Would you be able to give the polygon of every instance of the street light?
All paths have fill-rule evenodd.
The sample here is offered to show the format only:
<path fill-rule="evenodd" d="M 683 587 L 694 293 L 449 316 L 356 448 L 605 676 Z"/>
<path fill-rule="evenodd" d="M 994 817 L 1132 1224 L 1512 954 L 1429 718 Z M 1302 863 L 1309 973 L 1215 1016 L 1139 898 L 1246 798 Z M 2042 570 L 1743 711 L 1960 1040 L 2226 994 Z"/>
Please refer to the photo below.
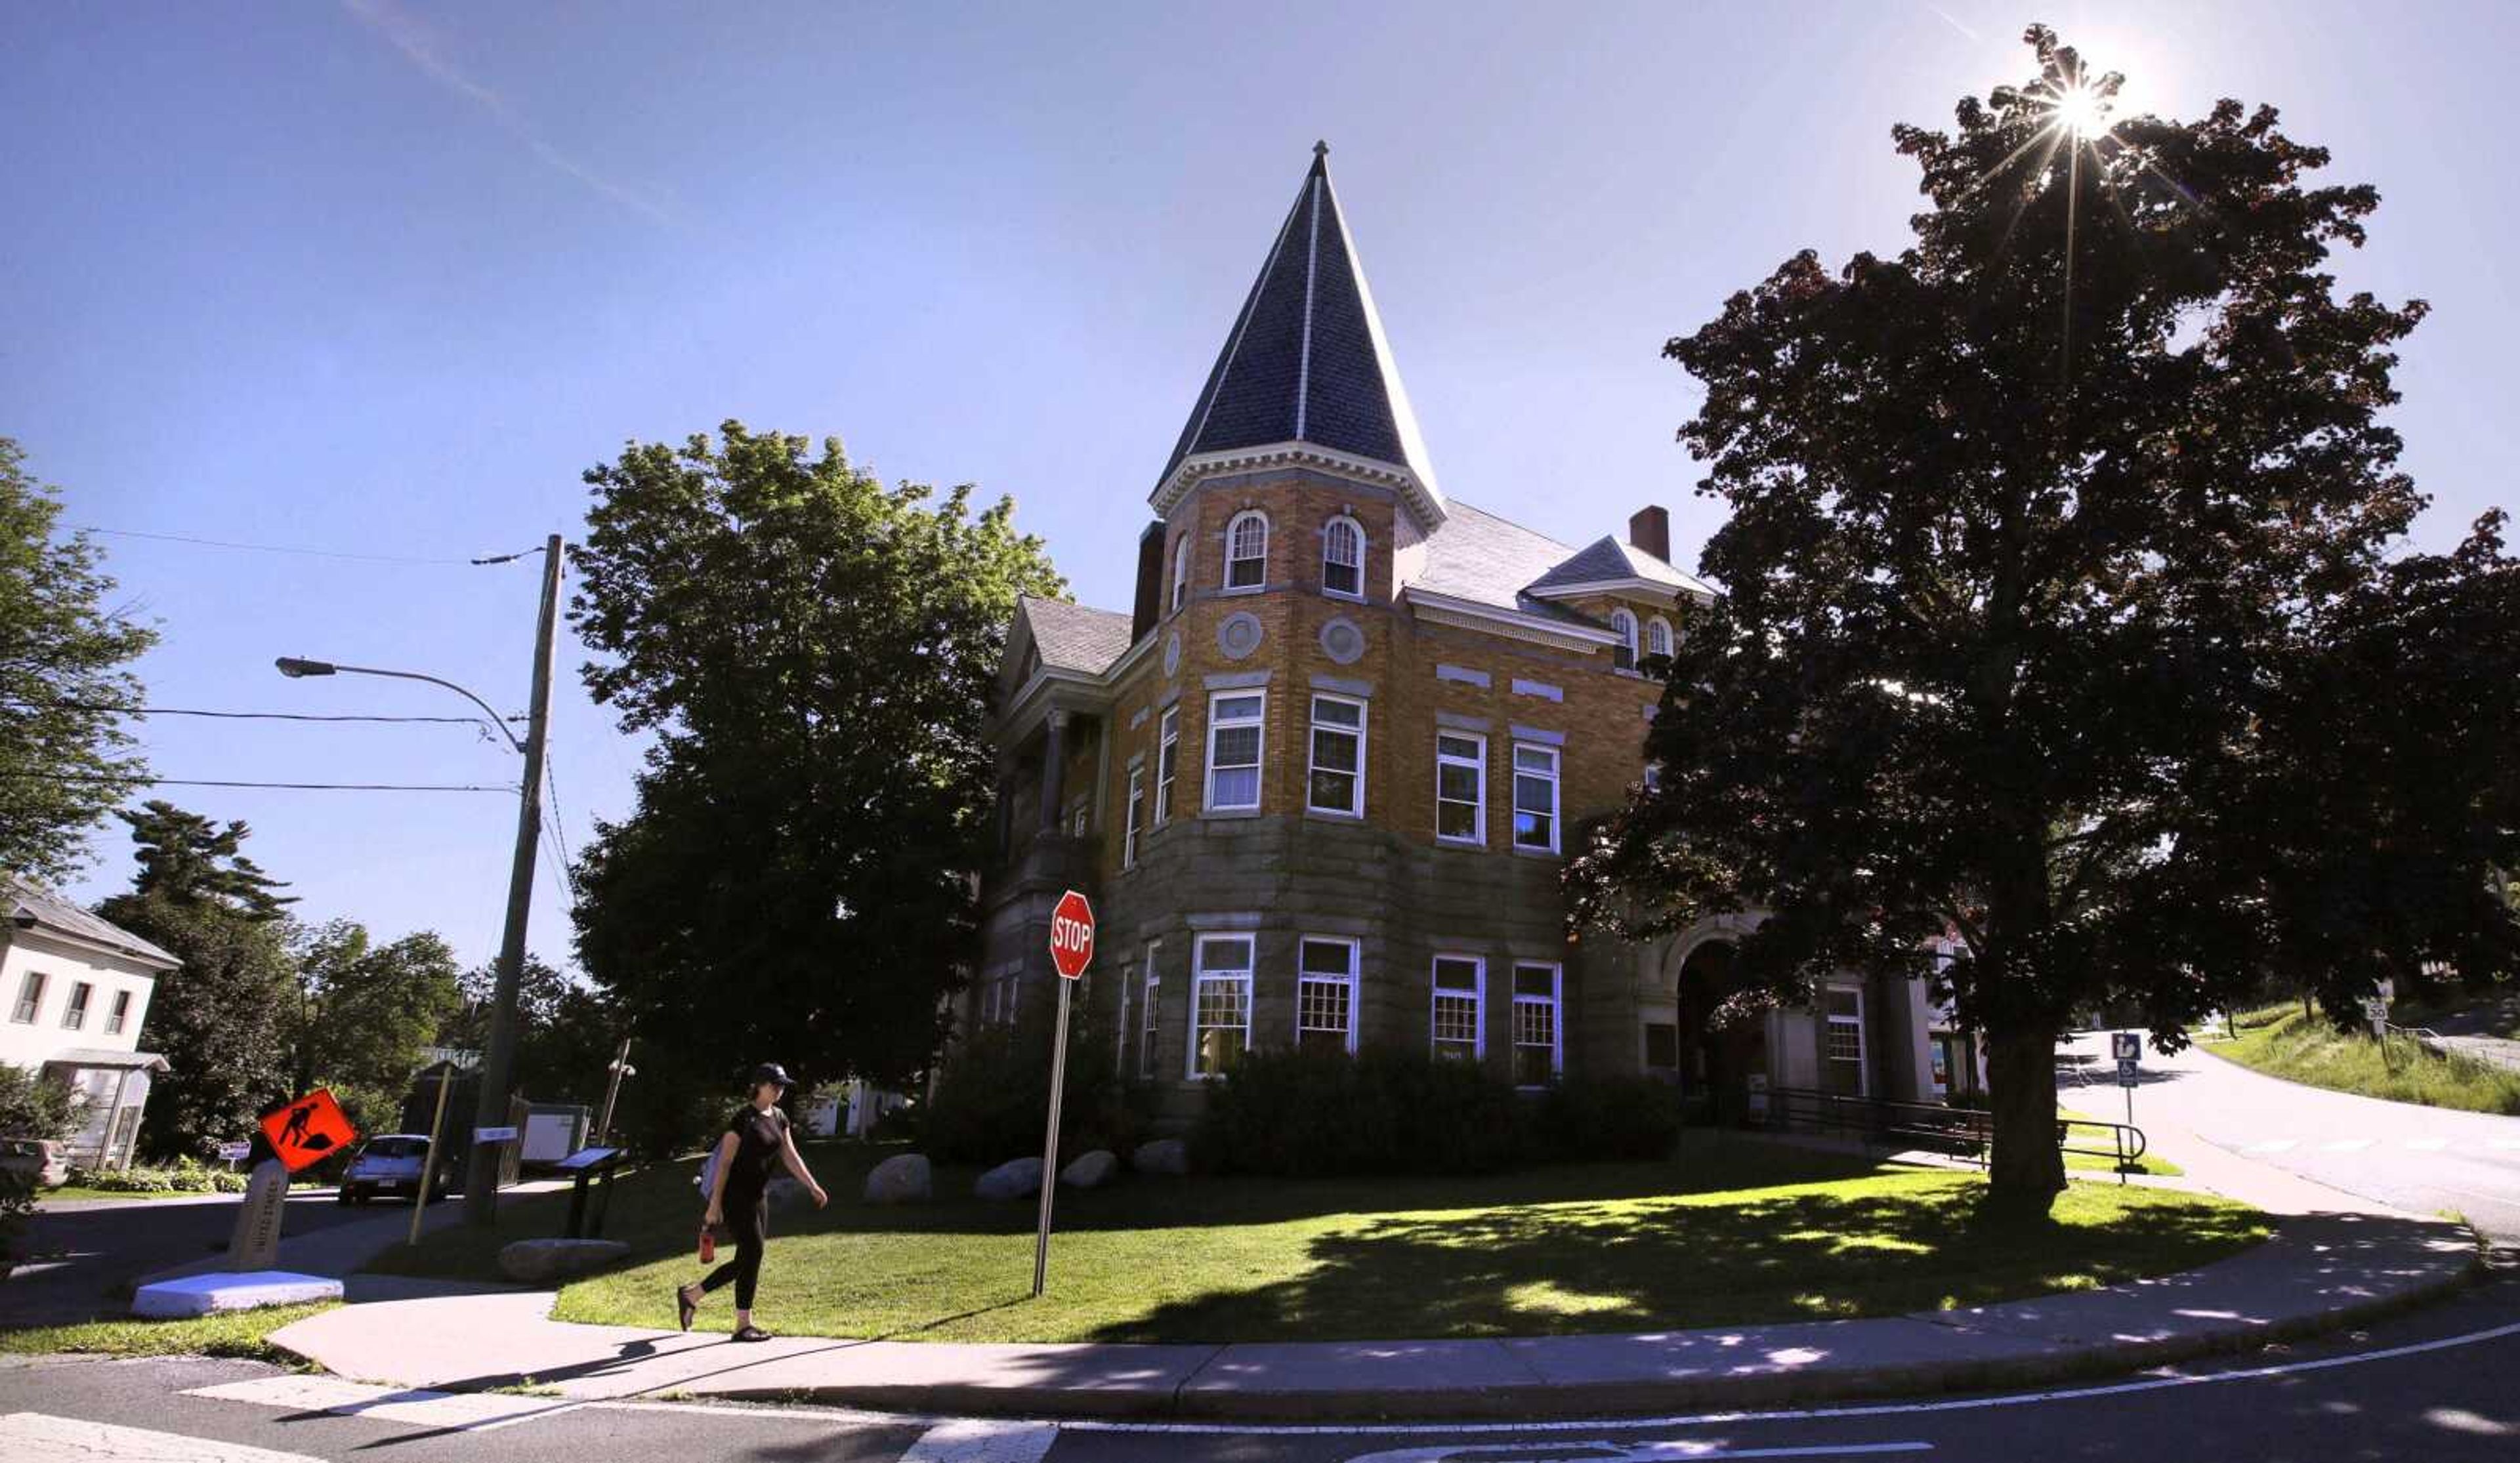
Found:
<path fill-rule="evenodd" d="M 552 534 L 543 547 L 546 560 L 534 655 L 527 732 L 520 741 L 498 713 L 477 695 L 453 682 L 421 673 L 355 666 L 297 657 L 278 657 L 275 667 L 289 679 L 354 674 L 426 682 L 456 692 L 477 706 L 524 759 L 518 824 L 492 1010 L 475 1114 L 475 1129 L 503 1126 L 513 1071 L 518 1002 L 540 827 L 540 789 L 543 782 L 555 631 L 562 558 L 562 540 Z M 493 1144 L 472 1143 L 463 1208 L 466 1223 L 489 1227 L 496 1219 L 498 1164 Z"/>

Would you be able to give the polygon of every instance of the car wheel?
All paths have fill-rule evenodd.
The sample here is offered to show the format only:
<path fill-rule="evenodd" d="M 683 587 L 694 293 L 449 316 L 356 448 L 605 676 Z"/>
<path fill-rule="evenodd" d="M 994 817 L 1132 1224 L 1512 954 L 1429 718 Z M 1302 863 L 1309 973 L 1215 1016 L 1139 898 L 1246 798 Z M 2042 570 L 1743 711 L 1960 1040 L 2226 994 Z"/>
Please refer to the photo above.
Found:
<path fill-rule="evenodd" d="M 342 1205 L 349 1205 L 354 1201 L 350 1189 L 344 1187 L 337 1190 L 337 1203 Z"/>

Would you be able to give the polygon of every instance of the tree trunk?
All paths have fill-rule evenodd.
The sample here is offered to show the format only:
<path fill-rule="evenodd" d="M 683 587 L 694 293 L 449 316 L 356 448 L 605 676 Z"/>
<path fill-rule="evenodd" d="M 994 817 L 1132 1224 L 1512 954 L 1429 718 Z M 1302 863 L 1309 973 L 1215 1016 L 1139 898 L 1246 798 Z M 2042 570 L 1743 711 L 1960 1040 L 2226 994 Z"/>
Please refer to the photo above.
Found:
<path fill-rule="evenodd" d="M 2045 1217 L 2066 1181 L 2056 1136 L 2057 1104 L 2054 1083 L 2054 1032 L 2041 1027 L 2008 1027 L 1988 1031 L 1989 1078 L 1994 1131 L 1988 1201 L 1989 1210 L 2003 1217 Z"/>

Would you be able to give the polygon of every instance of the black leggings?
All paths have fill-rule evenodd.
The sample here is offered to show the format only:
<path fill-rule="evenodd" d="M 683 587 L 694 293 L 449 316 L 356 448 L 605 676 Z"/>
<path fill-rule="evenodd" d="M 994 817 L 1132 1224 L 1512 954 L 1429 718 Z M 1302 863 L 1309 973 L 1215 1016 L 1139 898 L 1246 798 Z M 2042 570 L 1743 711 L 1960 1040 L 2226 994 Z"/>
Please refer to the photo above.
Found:
<path fill-rule="evenodd" d="M 722 1209 L 736 1254 L 699 1282 L 703 1293 L 713 1292 L 732 1280 L 735 1286 L 735 1304 L 739 1309 L 749 1310 L 753 1306 L 766 1241 L 766 1197 L 756 1196 L 748 1203 L 728 1202 Z"/>

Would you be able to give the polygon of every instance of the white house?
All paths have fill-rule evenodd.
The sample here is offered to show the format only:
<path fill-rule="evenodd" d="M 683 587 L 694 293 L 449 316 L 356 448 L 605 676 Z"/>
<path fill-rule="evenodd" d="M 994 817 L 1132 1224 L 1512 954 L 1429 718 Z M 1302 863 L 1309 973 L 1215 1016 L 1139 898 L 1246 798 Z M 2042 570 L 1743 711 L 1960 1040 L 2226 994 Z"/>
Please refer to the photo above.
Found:
<path fill-rule="evenodd" d="M 157 978 L 181 966 L 169 953 L 25 880 L 0 874 L 0 909 L 9 916 L 0 929 L 0 1061 L 44 1074 L 84 1095 L 86 1122 L 70 1143 L 72 1162 L 95 1168 L 125 1168 L 131 1159 L 153 1076 L 169 1069 L 163 1056 L 140 1049 L 140 1038 Z"/>

